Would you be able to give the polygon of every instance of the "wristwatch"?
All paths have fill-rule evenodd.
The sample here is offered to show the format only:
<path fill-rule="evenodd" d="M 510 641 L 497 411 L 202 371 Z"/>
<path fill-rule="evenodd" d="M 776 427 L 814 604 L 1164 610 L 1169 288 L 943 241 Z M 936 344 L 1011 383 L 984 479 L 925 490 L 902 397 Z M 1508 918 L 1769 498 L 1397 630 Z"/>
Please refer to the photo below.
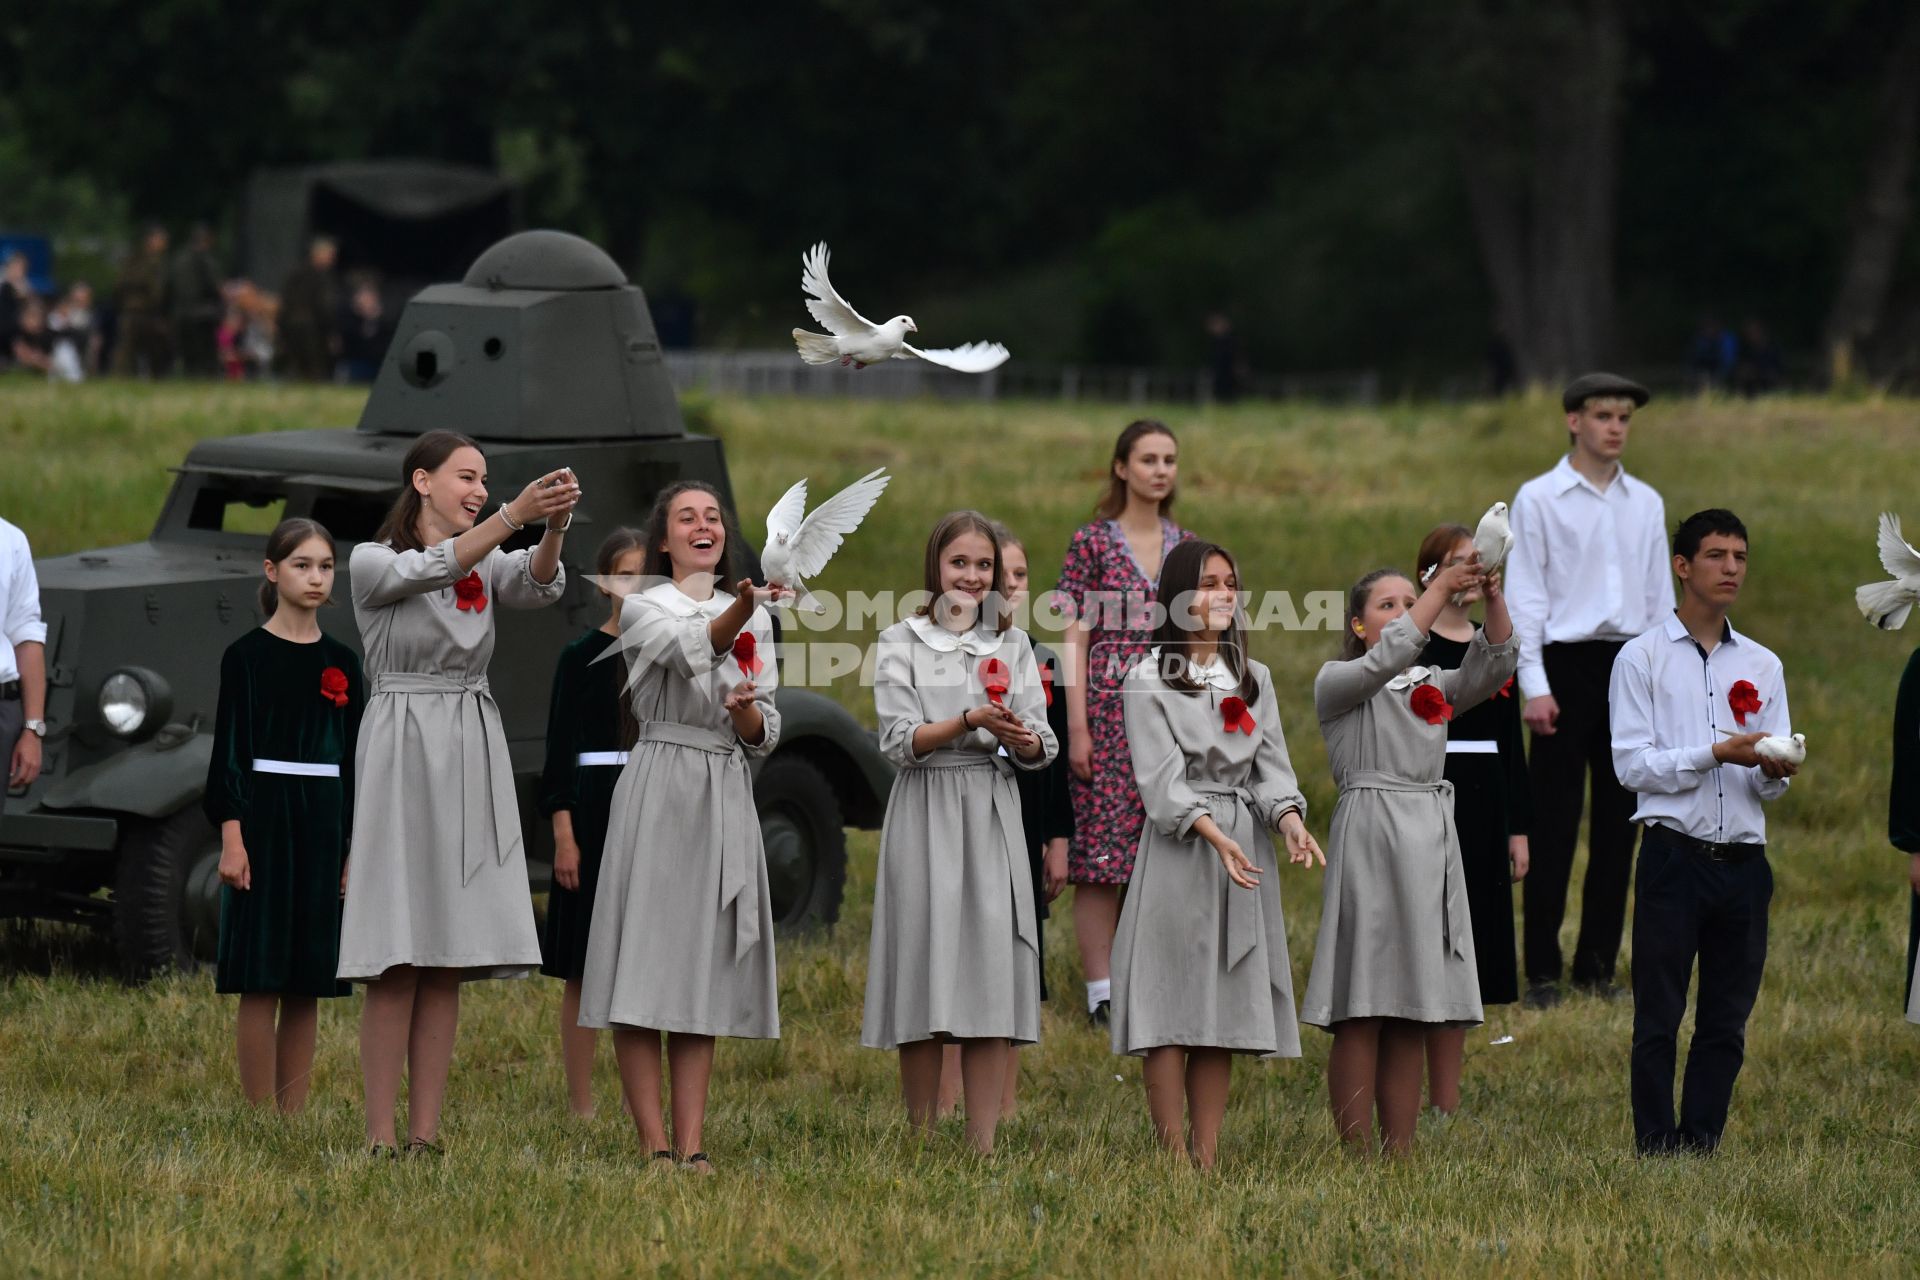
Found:
<path fill-rule="evenodd" d="M 44 719 L 29 719 L 24 722 L 23 728 L 28 731 L 43 739 L 47 736 L 47 727 Z"/>

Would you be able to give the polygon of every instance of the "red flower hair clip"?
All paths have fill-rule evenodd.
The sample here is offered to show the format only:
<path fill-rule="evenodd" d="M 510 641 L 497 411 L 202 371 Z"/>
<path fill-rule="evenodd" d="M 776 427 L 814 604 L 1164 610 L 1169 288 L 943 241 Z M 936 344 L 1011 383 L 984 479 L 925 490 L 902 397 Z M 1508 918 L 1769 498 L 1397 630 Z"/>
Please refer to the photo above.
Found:
<path fill-rule="evenodd" d="M 1220 705 L 1223 721 L 1223 732 L 1230 733 L 1237 731 L 1246 734 L 1251 735 L 1256 725 L 1244 700 L 1237 696 L 1230 696 L 1222 700 Z"/>
<path fill-rule="evenodd" d="M 757 637 L 750 631 L 742 631 L 737 635 L 730 652 L 743 671 L 750 676 L 757 676 L 765 664 L 757 655 Z"/>
<path fill-rule="evenodd" d="M 978 669 L 978 674 L 983 688 L 994 705 L 1004 705 L 1003 698 L 1009 688 L 1010 671 L 1006 664 L 997 658 L 990 657 L 983 660 Z"/>
<path fill-rule="evenodd" d="M 320 681 L 320 695 L 337 708 L 346 706 L 349 700 L 347 676 L 341 668 L 329 666 L 322 671 Z"/>
<path fill-rule="evenodd" d="M 453 585 L 457 611 L 484 612 L 488 604 L 484 583 L 476 569 Z"/>
<path fill-rule="evenodd" d="M 1436 685 L 1425 683 L 1415 685 L 1410 698 L 1410 704 L 1413 711 L 1430 725 L 1438 725 L 1451 719 L 1455 710 Z"/>
<path fill-rule="evenodd" d="M 1728 695 L 1729 704 L 1737 724 L 1744 727 L 1747 715 L 1757 713 L 1763 705 L 1756 688 L 1751 682 L 1740 680 L 1731 685 Z"/>

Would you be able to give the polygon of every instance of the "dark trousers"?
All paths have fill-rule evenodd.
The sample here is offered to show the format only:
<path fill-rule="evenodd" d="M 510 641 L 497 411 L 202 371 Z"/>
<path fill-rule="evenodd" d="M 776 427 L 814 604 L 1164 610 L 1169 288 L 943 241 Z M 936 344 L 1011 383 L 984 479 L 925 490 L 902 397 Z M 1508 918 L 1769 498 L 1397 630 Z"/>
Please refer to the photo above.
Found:
<path fill-rule="evenodd" d="M 1765 855 L 1738 863 L 1716 861 L 1667 839 L 1659 827 L 1648 826 L 1643 837 L 1636 883 L 1632 976 L 1634 1012 L 1630 1089 L 1637 1148 L 1644 1153 L 1681 1149 L 1712 1151 L 1719 1143 L 1744 1055 L 1745 1028 L 1760 986 L 1767 948 L 1768 910 L 1774 883 Z M 1697 955 L 1700 976 L 1694 1032 L 1687 1058 L 1677 1127 L 1673 1099 L 1678 1034 Z"/>
<path fill-rule="evenodd" d="M 1612 664 L 1622 644 L 1610 640 L 1544 646 L 1543 664 L 1560 712 L 1553 735 L 1532 735 L 1529 758 L 1534 813 L 1530 839 L 1531 870 L 1522 882 L 1525 968 L 1529 983 L 1558 981 L 1563 970 L 1559 940 L 1586 791 L 1591 785 L 1592 813 L 1579 933 L 1573 957 L 1572 976 L 1575 983 L 1604 984 L 1612 980 L 1623 930 L 1632 863 L 1634 796 L 1619 785 L 1612 765 L 1608 693 Z"/>

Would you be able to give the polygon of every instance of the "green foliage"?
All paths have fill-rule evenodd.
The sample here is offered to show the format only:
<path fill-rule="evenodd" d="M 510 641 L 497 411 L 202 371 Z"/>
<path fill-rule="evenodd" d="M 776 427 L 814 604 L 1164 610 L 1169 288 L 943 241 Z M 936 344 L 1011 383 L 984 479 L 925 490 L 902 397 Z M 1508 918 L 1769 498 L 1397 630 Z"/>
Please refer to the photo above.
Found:
<path fill-rule="evenodd" d="M 1782 654 L 1810 765 L 1770 818 L 1776 875 L 1771 954 L 1725 1149 L 1714 1161 L 1633 1159 L 1625 1094 L 1631 1008 L 1578 1000 L 1544 1015 L 1502 1008 L 1470 1039 L 1464 1111 L 1398 1166 L 1356 1163 L 1337 1153 L 1323 1099 L 1326 1037 L 1308 1029 L 1303 1061 L 1239 1064 L 1218 1175 L 1201 1178 L 1154 1153 L 1135 1065 L 1083 1028 L 1069 910 L 1056 909 L 1049 931 L 1049 978 L 1057 994 L 1023 1069 L 1022 1110 L 989 1163 L 967 1156 L 954 1126 L 923 1147 L 904 1131 L 892 1057 L 856 1047 L 876 840 L 854 837 L 845 915 L 833 934 L 781 946 L 782 1041 L 720 1046 L 707 1134 L 722 1176 L 709 1182 L 650 1170 L 620 1115 L 610 1054 L 600 1060 L 598 1120 L 567 1122 L 556 1040 L 558 983 L 477 983 L 468 991 L 440 1162 L 371 1165 L 361 1158 L 354 999 L 324 1007 L 313 1106 L 291 1122 L 243 1110 L 229 1061 L 232 1006 L 197 975 L 127 992 L 97 974 L 105 957 L 63 930 L 6 934 L 0 981 L 0 1255 L 21 1274 L 799 1274 L 1721 1274 L 1906 1273 L 1920 1245 L 1911 1196 L 1920 1030 L 1900 1021 L 1906 860 L 1884 844 L 1888 710 L 1912 637 L 1875 633 L 1851 607 L 1852 585 L 1875 576 L 1874 513 L 1911 503 L 1905 475 L 1884 463 L 1920 447 L 1910 401 L 1656 401 L 1636 419 L 1629 466 L 1665 494 L 1670 521 L 1706 505 L 1731 505 L 1753 530 L 1752 575 L 1735 621 Z M 1235 549 L 1250 589 L 1339 590 L 1376 563 L 1406 563 L 1433 522 L 1472 518 L 1551 462 L 1563 439 L 1555 405 L 1541 399 L 1447 407 L 1412 403 L 1359 412 L 1296 404 L 1206 411 L 1157 407 L 1181 434 L 1181 521 Z M 1009 518 L 1026 539 L 1041 588 L 1096 494 L 1121 411 L 1039 405 L 711 400 L 702 410 L 724 439 L 747 528 L 799 473 L 823 490 L 885 462 L 895 484 L 818 584 L 825 591 L 912 587 L 931 520 L 963 503 Z M 185 444 L 203 434 L 352 422 L 359 402 L 349 391 L 184 386 L 59 388 L 0 382 L 0 513 L 26 527 L 43 554 L 141 536 Z M 1333 634 L 1262 632 L 1255 651 L 1274 668 L 1290 744 L 1323 836 L 1333 797 L 1308 690 Z M 1291 868 L 1281 878 L 1298 990 L 1311 963 L 1321 879 Z M 833 691 L 870 724 L 870 697 L 850 681 Z"/>

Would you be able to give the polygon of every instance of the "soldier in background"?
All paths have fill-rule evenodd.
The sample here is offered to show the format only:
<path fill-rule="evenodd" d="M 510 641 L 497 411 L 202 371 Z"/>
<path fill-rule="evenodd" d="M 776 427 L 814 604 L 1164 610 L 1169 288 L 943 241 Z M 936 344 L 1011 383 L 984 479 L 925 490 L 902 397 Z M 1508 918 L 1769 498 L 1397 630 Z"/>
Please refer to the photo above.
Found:
<path fill-rule="evenodd" d="M 340 350 L 337 291 L 333 270 L 338 251 L 333 239 L 323 236 L 313 239 L 307 261 L 289 274 L 282 288 L 278 320 L 279 346 L 287 376 L 298 380 L 323 381 L 332 379 L 334 361 Z"/>
<path fill-rule="evenodd" d="M 156 223 L 147 229 L 140 244 L 123 269 L 114 290 L 118 311 L 117 342 L 114 350 L 113 371 L 118 376 L 164 376 L 171 364 L 171 347 L 166 309 L 168 232 Z"/>
<path fill-rule="evenodd" d="M 218 374 L 216 342 L 218 325 L 223 312 L 222 273 L 216 256 L 214 234 L 206 223 L 195 223 L 188 243 L 177 252 L 171 263 L 169 296 L 173 345 L 185 377 L 210 378 Z"/>

